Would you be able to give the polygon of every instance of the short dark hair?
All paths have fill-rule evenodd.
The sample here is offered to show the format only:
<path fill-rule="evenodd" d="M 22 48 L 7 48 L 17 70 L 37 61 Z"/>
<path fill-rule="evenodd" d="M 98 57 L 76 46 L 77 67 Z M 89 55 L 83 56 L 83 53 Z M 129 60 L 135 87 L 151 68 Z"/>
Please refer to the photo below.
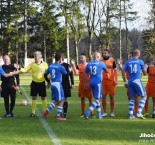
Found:
<path fill-rule="evenodd" d="M 85 56 L 87 55 L 84 53 L 79 54 Z"/>
<path fill-rule="evenodd" d="M 56 53 L 55 56 L 55 60 L 56 62 L 60 61 L 60 60 L 62 56 L 60 53 Z"/>
<path fill-rule="evenodd" d="M 106 48 L 107 49 L 102 50 L 107 52 L 110 53 L 110 50 Z"/>

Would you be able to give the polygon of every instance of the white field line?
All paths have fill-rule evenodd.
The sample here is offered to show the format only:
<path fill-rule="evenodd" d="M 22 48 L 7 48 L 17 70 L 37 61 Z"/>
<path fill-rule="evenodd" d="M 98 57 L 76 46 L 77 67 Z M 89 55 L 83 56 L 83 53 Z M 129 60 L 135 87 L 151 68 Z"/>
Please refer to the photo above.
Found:
<path fill-rule="evenodd" d="M 36 111 L 37 115 L 38 116 L 40 121 L 47 133 L 54 145 L 62 145 L 60 141 L 52 129 L 47 122 L 43 117 L 43 115 L 39 109 L 37 107 Z M 25 96 L 30 104 L 31 106 L 31 99 L 26 91 L 22 85 L 21 87 L 22 91 L 23 91 Z"/>

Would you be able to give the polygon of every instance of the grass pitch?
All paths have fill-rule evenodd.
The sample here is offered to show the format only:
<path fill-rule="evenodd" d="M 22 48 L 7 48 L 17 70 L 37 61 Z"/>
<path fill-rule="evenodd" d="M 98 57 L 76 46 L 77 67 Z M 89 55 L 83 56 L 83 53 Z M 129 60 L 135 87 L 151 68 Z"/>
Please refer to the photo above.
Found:
<path fill-rule="evenodd" d="M 115 111 L 116 117 L 112 118 L 109 115 L 107 118 L 100 120 L 96 119 L 92 119 L 86 120 L 79 117 L 81 113 L 80 106 L 80 100 L 78 97 L 77 90 L 72 88 L 72 96 L 69 100 L 68 120 L 64 121 L 57 121 L 54 119 L 56 112 L 56 108 L 50 112 L 48 121 L 46 120 L 50 127 L 54 132 L 63 145 L 115 145 L 144 145 L 147 143 L 151 145 L 155 145 L 155 138 L 140 138 L 141 133 L 147 133 L 145 134 L 155 133 L 155 129 L 154 124 L 155 120 L 148 116 L 146 120 L 134 119 L 136 120 L 129 120 L 127 116 L 128 112 L 128 100 L 126 95 L 126 91 L 123 85 L 121 77 L 119 77 L 119 84 L 117 87 L 117 92 L 115 98 Z M 43 127 L 38 117 L 34 118 L 30 118 L 29 115 L 31 111 L 31 106 L 21 106 L 20 104 L 22 100 L 27 98 L 23 95 L 21 96 L 17 91 L 17 100 L 16 105 L 14 110 L 15 118 L 6 118 L 0 119 L 0 145 L 53 145 L 53 144 L 44 128 Z M 21 76 L 21 83 L 25 89 L 29 95 L 29 85 L 31 81 L 31 77 L 27 75 L 25 76 Z M 5 113 L 3 102 L 3 97 L 0 100 L 0 114 L 2 118 Z M 37 106 L 42 112 L 42 105 L 39 96 L 37 102 Z M 152 101 L 150 98 L 149 107 L 149 111 L 151 115 L 152 112 Z M 51 102 L 50 97 L 50 88 L 47 92 L 48 96 L 48 105 Z M 108 114 L 110 114 L 109 99 L 108 97 Z M 75 77 L 75 84 L 78 85 L 78 79 L 79 78 Z M 142 77 L 145 84 L 147 80 L 146 77 Z M 88 107 L 88 100 L 87 102 L 87 109 Z"/>

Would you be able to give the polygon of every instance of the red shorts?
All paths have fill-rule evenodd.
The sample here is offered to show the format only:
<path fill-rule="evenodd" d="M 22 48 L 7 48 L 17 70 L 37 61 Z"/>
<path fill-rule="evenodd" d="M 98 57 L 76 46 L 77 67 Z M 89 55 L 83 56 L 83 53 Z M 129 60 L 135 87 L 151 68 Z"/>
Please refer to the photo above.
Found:
<path fill-rule="evenodd" d="M 152 97 L 155 98 L 155 83 L 147 83 L 146 86 L 146 93 L 148 97 Z"/>
<path fill-rule="evenodd" d="M 114 83 L 115 82 L 110 80 L 104 79 L 103 78 L 102 85 L 102 92 L 104 96 L 111 95 L 115 95 L 116 93 L 116 89 Z"/>
<path fill-rule="evenodd" d="M 89 84 L 88 89 L 86 89 L 84 88 L 84 84 L 83 83 L 79 83 L 78 92 L 80 98 L 93 98 L 92 92 L 90 88 L 90 86 Z"/>

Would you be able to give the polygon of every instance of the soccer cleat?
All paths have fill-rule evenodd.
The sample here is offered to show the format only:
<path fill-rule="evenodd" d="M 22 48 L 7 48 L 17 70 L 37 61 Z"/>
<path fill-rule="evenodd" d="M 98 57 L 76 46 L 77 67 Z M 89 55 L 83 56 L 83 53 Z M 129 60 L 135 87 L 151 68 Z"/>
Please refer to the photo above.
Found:
<path fill-rule="evenodd" d="M 8 118 L 12 117 L 11 116 L 10 112 L 9 114 L 5 114 L 4 117 Z"/>
<path fill-rule="evenodd" d="M 115 115 L 113 111 L 110 116 L 113 117 L 115 117 Z"/>
<path fill-rule="evenodd" d="M 107 113 L 103 113 L 102 116 L 102 117 L 106 117 L 107 115 Z"/>
<path fill-rule="evenodd" d="M 153 112 L 152 117 L 153 118 L 155 118 L 155 114 Z"/>
<path fill-rule="evenodd" d="M 46 111 L 48 110 L 44 111 L 43 115 L 46 120 L 48 117 L 48 111 Z"/>
<path fill-rule="evenodd" d="M 99 119 L 103 119 L 103 116 L 102 115 L 97 118 Z"/>
<path fill-rule="evenodd" d="M 60 116 L 56 116 L 55 119 L 58 120 L 65 120 L 67 119 Z"/>
<path fill-rule="evenodd" d="M 84 113 L 84 118 L 87 119 L 89 119 L 89 117 L 85 114 Z"/>
<path fill-rule="evenodd" d="M 30 117 L 35 117 L 36 115 L 34 113 L 30 113 Z"/>
<path fill-rule="evenodd" d="M 149 116 L 149 113 L 145 113 L 145 114 L 142 115 L 144 116 Z"/>
<path fill-rule="evenodd" d="M 141 114 L 138 114 L 137 112 L 137 118 L 143 119 L 147 119 Z"/>
<path fill-rule="evenodd" d="M 84 118 L 84 114 L 81 114 L 80 117 L 83 118 Z"/>
<path fill-rule="evenodd" d="M 129 115 L 129 119 L 135 119 L 135 116 L 133 115 Z"/>
<path fill-rule="evenodd" d="M 14 114 L 12 113 L 10 113 L 12 118 L 13 116 L 14 118 Z"/>

